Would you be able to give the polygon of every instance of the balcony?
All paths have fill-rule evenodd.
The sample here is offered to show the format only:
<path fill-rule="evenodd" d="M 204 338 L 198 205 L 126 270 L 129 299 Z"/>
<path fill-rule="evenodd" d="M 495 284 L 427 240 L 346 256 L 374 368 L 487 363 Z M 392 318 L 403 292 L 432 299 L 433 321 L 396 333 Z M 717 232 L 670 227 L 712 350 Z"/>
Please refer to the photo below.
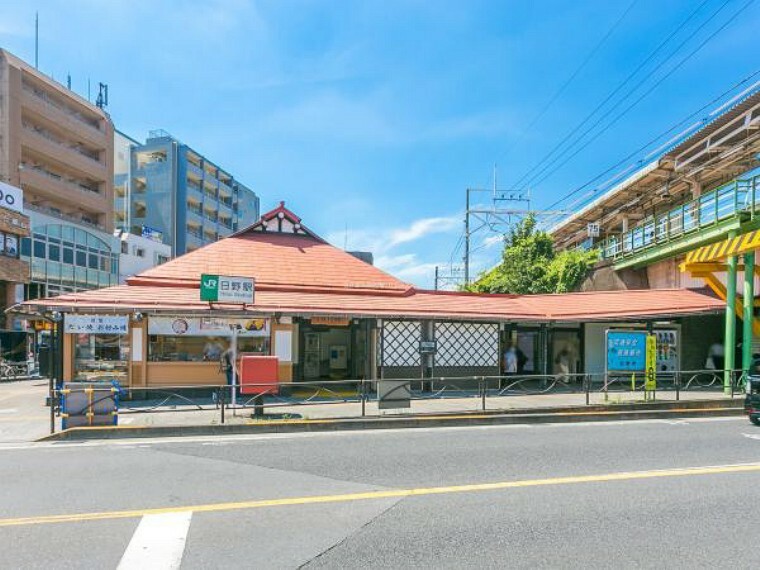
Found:
<path fill-rule="evenodd" d="M 203 177 L 203 170 L 198 166 L 189 161 L 186 162 L 187 167 L 186 168 L 188 177 L 193 179 L 199 182 Z"/>
<path fill-rule="evenodd" d="M 37 113 L 50 116 L 53 121 L 84 133 L 83 138 L 90 138 L 90 141 L 97 145 L 101 144 L 106 134 L 100 127 L 100 121 L 96 119 L 89 119 L 60 102 L 54 100 L 44 92 L 25 84 L 22 91 L 30 96 L 23 100 L 22 105 Z"/>
<path fill-rule="evenodd" d="M 188 207 L 186 213 L 187 224 L 192 224 L 200 227 L 203 223 L 203 218 L 201 209 L 197 209 Z"/>
<path fill-rule="evenodd" d="M 105 164 L 84 154 L 80 151 L 68 145 L 42 130 L 36 130 L 30 126 L 26 125 L 22 128 L 21 137 L 21 145 L 32 151 L 44 155 L 54 162 L 60 163 L 78 171 L 84 175 L 97 180 L 105 180 L 109 177 Z"/>
<path fill-rule="evenodd" d="M 728 231 L 737 229 L 746 222 L 760 222 L 760 172 L 754 170 L 747 176 L 733 181 L 669 211 L 648 219 L 638 226 L 622 234 L 609 236 L 601 245 L 602 258 L 612 260 L 618 269 L 651 262 L 680 253 L 723 237 Z"/>
<path fill-rule="evenodd" d="M 24 203 L 24 208 L 29 210 L 34 211 L 64 220 L 70 221 L 70 222 L 102 231 L 106 231 L 105 225 L 90 222 L 80 217 L 64 213 L 57 209 L 33 204 L 26 201 Z"/>
<path fill-rule="evenodd" d="M 20 171 L 20 178 L 22 185 L 34 193 L 54 201 L 72 201 L 84 207 L 100 213 L 105 213 L 111 208 L 105 196 L 98 191 L 81 184 L 52 173 L 38 167 L 26 167 Z"/>

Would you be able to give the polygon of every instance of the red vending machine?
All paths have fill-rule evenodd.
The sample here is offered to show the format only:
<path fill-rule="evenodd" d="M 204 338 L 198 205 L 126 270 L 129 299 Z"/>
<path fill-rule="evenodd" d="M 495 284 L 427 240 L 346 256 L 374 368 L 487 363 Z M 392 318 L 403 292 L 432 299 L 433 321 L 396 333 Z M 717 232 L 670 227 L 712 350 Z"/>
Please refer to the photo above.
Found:
<path fill-rule="evenodd" d="M 238 380 L 241 394 L 250 395 L 277 394 L 279 390 L 278 366 L 279 362 L 277 356 L 259 356 L 247 355 L 240 358 L 240 368 Z"/>

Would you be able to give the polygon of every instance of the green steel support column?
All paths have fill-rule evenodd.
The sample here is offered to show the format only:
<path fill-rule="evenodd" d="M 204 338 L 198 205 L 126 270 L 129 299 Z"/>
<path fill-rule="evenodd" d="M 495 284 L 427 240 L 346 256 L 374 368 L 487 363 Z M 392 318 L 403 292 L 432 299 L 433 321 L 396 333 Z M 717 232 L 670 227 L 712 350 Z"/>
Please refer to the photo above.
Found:
<path fill-rule="evenodd" d="M 743 299 L 743 329 L 742 352 L 742 368 L 745 378 L 749 373 L 752 362 L 754 303 L 754 275 L 755 255 L 754 251 L 744 254 L 744 276 Z"/>
<path fill-rule="evenodd" d="M 732 372 L 735 368 L 736 340 L 736 317 L 735 313 L 736 291 L 737 257 L 736 255 L 728 257 L 727 278 L 726 286 L 727 292 L 725 320 L 725 338 L 724 347 L 725 351 L 724 368 L 724 393 L 729 396 L 732 392 L 731 385 L 731 380 Z M 735 232 L 730 232 L 728 237 L 731 238 L 735 237 Z"/>

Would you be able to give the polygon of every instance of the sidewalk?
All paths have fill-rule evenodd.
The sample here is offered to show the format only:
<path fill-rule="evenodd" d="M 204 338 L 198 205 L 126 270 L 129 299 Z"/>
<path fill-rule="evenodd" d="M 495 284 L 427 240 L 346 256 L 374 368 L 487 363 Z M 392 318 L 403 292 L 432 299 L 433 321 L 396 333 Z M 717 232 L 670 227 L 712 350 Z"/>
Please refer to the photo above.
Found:
<path fill-rule="evenodd" d="M 48 393 L 48 383 L 46 379 L 26 380 L 0 382 L 0 443 L 33 441 L 49 433 L 49 409 L 45 404 Z"/>
<path fill-rule="evenodd" d="M 375 400 L 366 401 L 365 415 L 368 419 L 470 414 L 474 416 L 500 411 L 512 413 L 571 413 L 580 414 L 602 410 L 619 411 L 626 404 L 644 404 L 642 392 L 609 392 L 606 402 L 603 393 L 590 393 L 590 406 L 586 405 L 586 393 L 564 393 L 529 395 L 488 396 L 484 411 L 482 399 L 476 395 L 468 397 L 442 397 L 424 400 L 413 400 L 409 409 L 379 410 Z M 45 379 L 0 383 L 0 443 L 31 442 L 50 433 L 49 410 L 45 405 L 49 385 Z M 147 402 L 123 401 L 119 417 L 119 425 L 138 428 L 165 427 L 216 426 L 221 424 L 221 410 L 209 399 L 198 399 L 201 409 L 179 400 L 170 401 L 154 408 L 149 407 Z M 267 397 L 264 418 L 252 418 L 252 402 L 247 399 L 238 399 L 239 406 L 247 402 L 247 407 L 225 408 L 225 425 L 248 425 L 274 420 L 334 420 L 362 417 L 361 403 L 320 400 L 306 405 L 296 405 L 293 400 Z M 744 395 L 736 394 L 732 400 L 716 390 L 681 392 L 680 399 L 684 404 L 702 402 L 707 406 L 741 407 Z M 675 403 L 676 393 L 671 391 L 656 392 L 656 403 Z M 56 431 L 61 430 L 61 419 L 56 417 Z"/>
<path fill-rule="evenodd" d="M 608 405 L 613 411 L 617 405 L 629 403 L 644 403 L 642 393 L 622 393 L 610 393 L 606 403 L 603 394 L 591 393 L 590 406 L 586 406 L 585 394 L 553 394 L 487 397 L 485 411 L 482 407 L 482 399 L 476 396 L 465 397 L 440 398 L 432 400 L 413 400 L 409 409 L 378 410 L 377 401 L 367 401 L 365 409 L 366 417 L 396 417 L 400 416 L 468 413 L 504 411 L 522 411 L 555 410 L 559 408 L 594 410 L 599 405 Z M 118 425 L 147 427 L 221 424 L 221 411 L 210 405 L 203 407 L 211 409 L 198 410 L 189 405 L 164 406 L 159 411 L 141 412 L 136 408 L 129 409 L 132 403 L 124 401 Z M 361 402 L 337 403 L 322 402 L 305 405 L 288 405 L 268 399 L 265 404 L 265 419 L 331 420 L 362 417 Z M 712 403 L 723 402 L 737 406 L 741 405 L 742 399 L 737 396 L 733 399 L 724 397 L 721 391 L 701 391 L 680 394 L 680 401 L 687 402 L 704 401 Z M 245 424 L 258 421 L 252 417 L 253 410 L 250 403 L 244 408 L 233 409 L 228 407 L 225 412 L 225 424 Z M 675 402 L 675 392 L 658 392 L 656 402 Z"/>

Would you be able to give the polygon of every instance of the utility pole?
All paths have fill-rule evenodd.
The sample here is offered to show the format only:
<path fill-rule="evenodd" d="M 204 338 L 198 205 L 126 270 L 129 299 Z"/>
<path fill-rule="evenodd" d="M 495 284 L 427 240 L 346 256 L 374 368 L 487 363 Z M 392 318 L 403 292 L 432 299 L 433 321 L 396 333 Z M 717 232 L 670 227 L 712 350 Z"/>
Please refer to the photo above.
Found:
<path fill-rule="evenodd" d="M 465 285 L 469 284 L 470 252 L 470 191 L 469 187 L 466 191 L 466 201 L 465 224 L 465 242 L 464 265 L 464 273 Z"/>
<path fill-rule="evenodd" d="M 435 269 L 435 273 L 434 290 L 438 291 L 439 275 L 439 268 L 436 264 Z"/>
<path fill-rule="evenodd" d="M 529 214 L 537 217 L 567 213 L 559 210 L 533 210 L 530 206 L 531 199 L 530 191 L 514 190 L 499 190 L 497 186 L 497 168 L 494 164 L 493 177 L 493 185 L 491 189 L 477 188 L 466 188 L 466 199 L 464 247 L 463 261 L 464 265 L 464 285 L 470 284 L 471 265 L 473 248 L 472 241 L 473 236 L 482 230 L 492 233 L 505 234 Z"/>

